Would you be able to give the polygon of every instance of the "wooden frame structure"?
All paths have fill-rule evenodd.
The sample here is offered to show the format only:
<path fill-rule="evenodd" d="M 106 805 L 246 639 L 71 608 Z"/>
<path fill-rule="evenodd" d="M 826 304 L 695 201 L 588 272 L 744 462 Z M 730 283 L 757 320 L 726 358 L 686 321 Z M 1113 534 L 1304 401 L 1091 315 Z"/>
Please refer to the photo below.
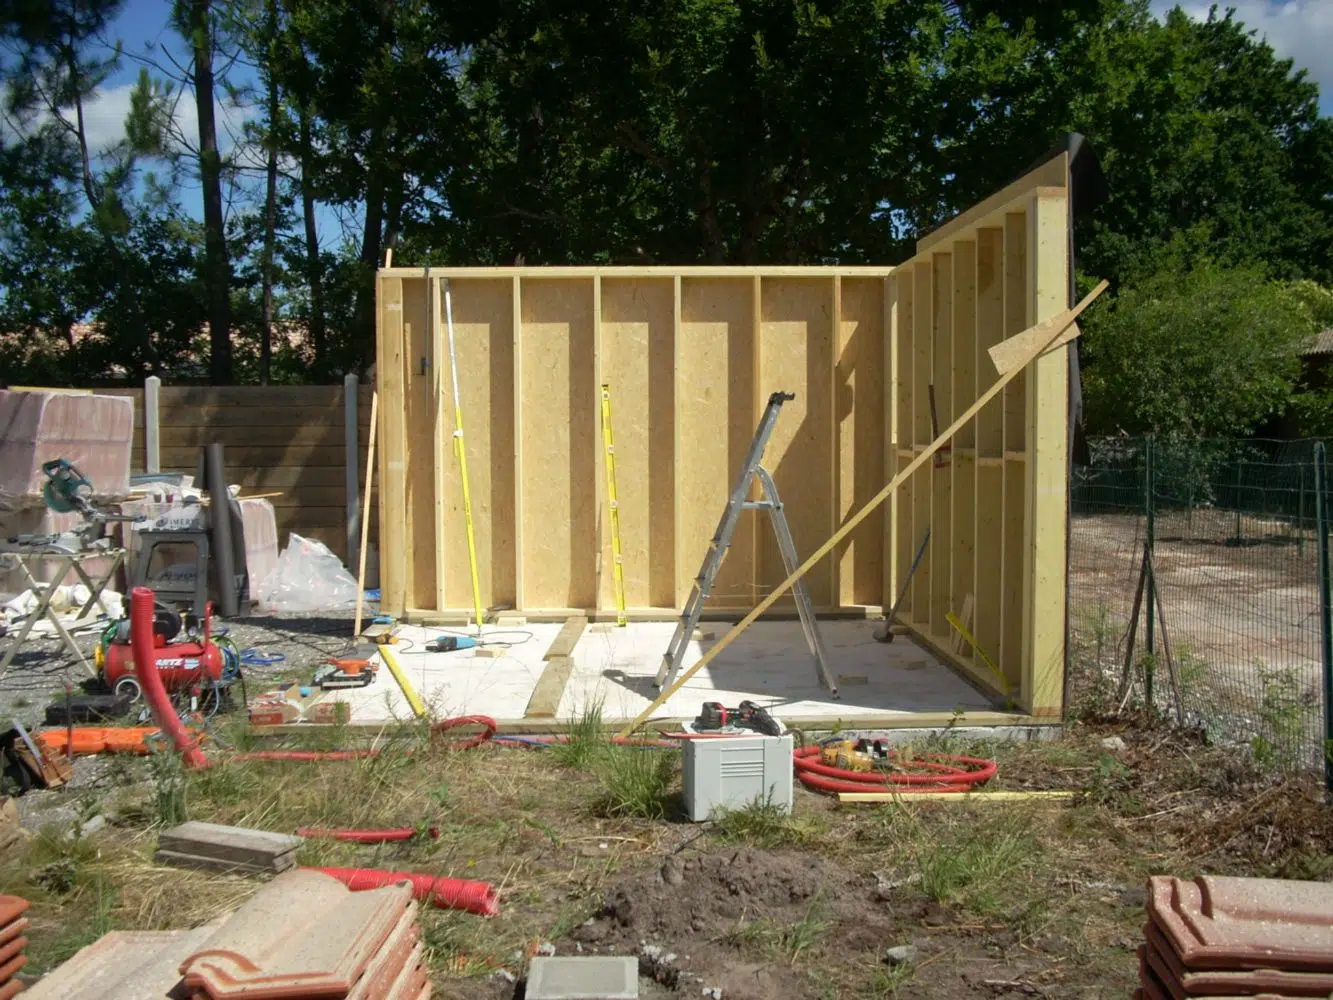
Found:
<path fill-rule="evenodd" d="M 536 616 L 616 616 L 599 417 L 599 386 L 609 383 L 616 397 L 616 457 L 626 596 L 631 619 L 676 617 L 769 392 L 794 391 L 767 453 L 801 555 L 812 552 L 997 379 L 987 349 L 1068 307 L 1068 156 L 1063 153 L 917 242 L 917 255 L 898 267 L 482 268 L 384 268 L 377 278 L 381 579 L 384 612 L 418 619 L 463 619 L 473 604 L 458 469 L 451 446 L 453 402 L 442 305 L 443 281 L 450 283 L 483 606 Z M 945 457 L 927 464 L 806 578 L 820 613 L 877 614 L 907 585 L 900 617 L 921 639 L 977 681 L 1035 717 L 1059 715 L 1064 661 L 1068 371 L 1063 351 L 1041 357 L 958 433 Z M 755 522 L 736 534 L 710 608 L 733 618 L 785 578 L 779 552 Z M 917 572 L 908 579 L 913 555 L 928 527 L 932 537 Z M 976 643 L 956 642 L 953 617 Z"/>

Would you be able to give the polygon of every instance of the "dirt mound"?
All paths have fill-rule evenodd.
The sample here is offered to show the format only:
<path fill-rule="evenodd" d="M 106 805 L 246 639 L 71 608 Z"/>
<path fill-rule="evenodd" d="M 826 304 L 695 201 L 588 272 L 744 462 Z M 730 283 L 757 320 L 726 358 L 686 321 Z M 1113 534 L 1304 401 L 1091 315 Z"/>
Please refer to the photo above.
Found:
<path fill-rule="evenodd" d="M 839 897 L 856 881 L 855 877 L 817 856 L 739 848 L 684 859 L 668 858 L 661 867 L 607 893 L 599 920 L 637 934 L 641 938 L 672 938 L 706 931 L 720 933 L 741 923 L 767 919 L 780 926 L 801 919 L 812 907 L 833 910 Z"/>

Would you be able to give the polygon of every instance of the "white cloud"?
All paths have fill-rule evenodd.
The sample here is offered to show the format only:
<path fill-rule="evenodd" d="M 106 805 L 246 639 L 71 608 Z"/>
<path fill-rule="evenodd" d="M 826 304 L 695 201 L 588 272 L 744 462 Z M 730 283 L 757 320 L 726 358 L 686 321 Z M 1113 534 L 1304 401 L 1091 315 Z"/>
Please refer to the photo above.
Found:
<path fill-rule="evenodd" d="M 1333 0 L 1224 0 L 1217 4 L 1220 12 L 1233 7 L 1238 20 L 1267 40 L 1279 57 L 1292 59 L 1296 69 L 1307 69 L 1310 79 L 1319 84 L 1322 107 L 1327 111 L 1333 108 Z M 1180 4 L 1192 18 L 1203 19 L 1207 17 L 1211 3 L 1198 0 L 1189 0 Z M 1152 9 L 1160 16 L 1178 4 L 1154 0 Z"/>

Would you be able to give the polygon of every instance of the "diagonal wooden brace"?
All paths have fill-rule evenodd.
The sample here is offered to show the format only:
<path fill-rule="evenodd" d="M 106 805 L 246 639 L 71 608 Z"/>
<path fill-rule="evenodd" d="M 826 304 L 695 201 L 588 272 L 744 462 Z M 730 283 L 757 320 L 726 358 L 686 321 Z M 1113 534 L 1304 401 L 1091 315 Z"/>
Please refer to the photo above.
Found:
<path fill-rule="evenodd" d="M 1076 319 L 1108 288 L 1108 282 L 1102 281 L 1074 307 L 1032 326 L 992 349 L 991 354 L 999 376 L 993 384 L 855 514 L 782 583 L 771 591 L 767 596 L 672 684 L 661 692 L 651 704 L 621 731 L 621 737 L 627 737 L 646 721 L 695 674 L 714 659 L 881 504 L 1004 389 L 1006 385 L 1039 356 L 1077 336 Z M 1021 348 L 995 358 L 995 350 L 1009 343 L 1019 343 Z"/>

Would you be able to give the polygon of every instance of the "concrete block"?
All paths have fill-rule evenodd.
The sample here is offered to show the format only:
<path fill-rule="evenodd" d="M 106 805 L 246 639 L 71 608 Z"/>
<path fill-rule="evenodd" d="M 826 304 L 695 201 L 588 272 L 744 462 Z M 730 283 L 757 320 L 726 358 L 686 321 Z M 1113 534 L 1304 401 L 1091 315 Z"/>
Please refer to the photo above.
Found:
<path fill-rule="evenodd" d="M 634 957 L 606 956 L 589 957 L 538 957 L 531 960 L 525 994 L 526 1000 L 635 1000 L 639 997 L 638 982 L 638 959 Z"/>

